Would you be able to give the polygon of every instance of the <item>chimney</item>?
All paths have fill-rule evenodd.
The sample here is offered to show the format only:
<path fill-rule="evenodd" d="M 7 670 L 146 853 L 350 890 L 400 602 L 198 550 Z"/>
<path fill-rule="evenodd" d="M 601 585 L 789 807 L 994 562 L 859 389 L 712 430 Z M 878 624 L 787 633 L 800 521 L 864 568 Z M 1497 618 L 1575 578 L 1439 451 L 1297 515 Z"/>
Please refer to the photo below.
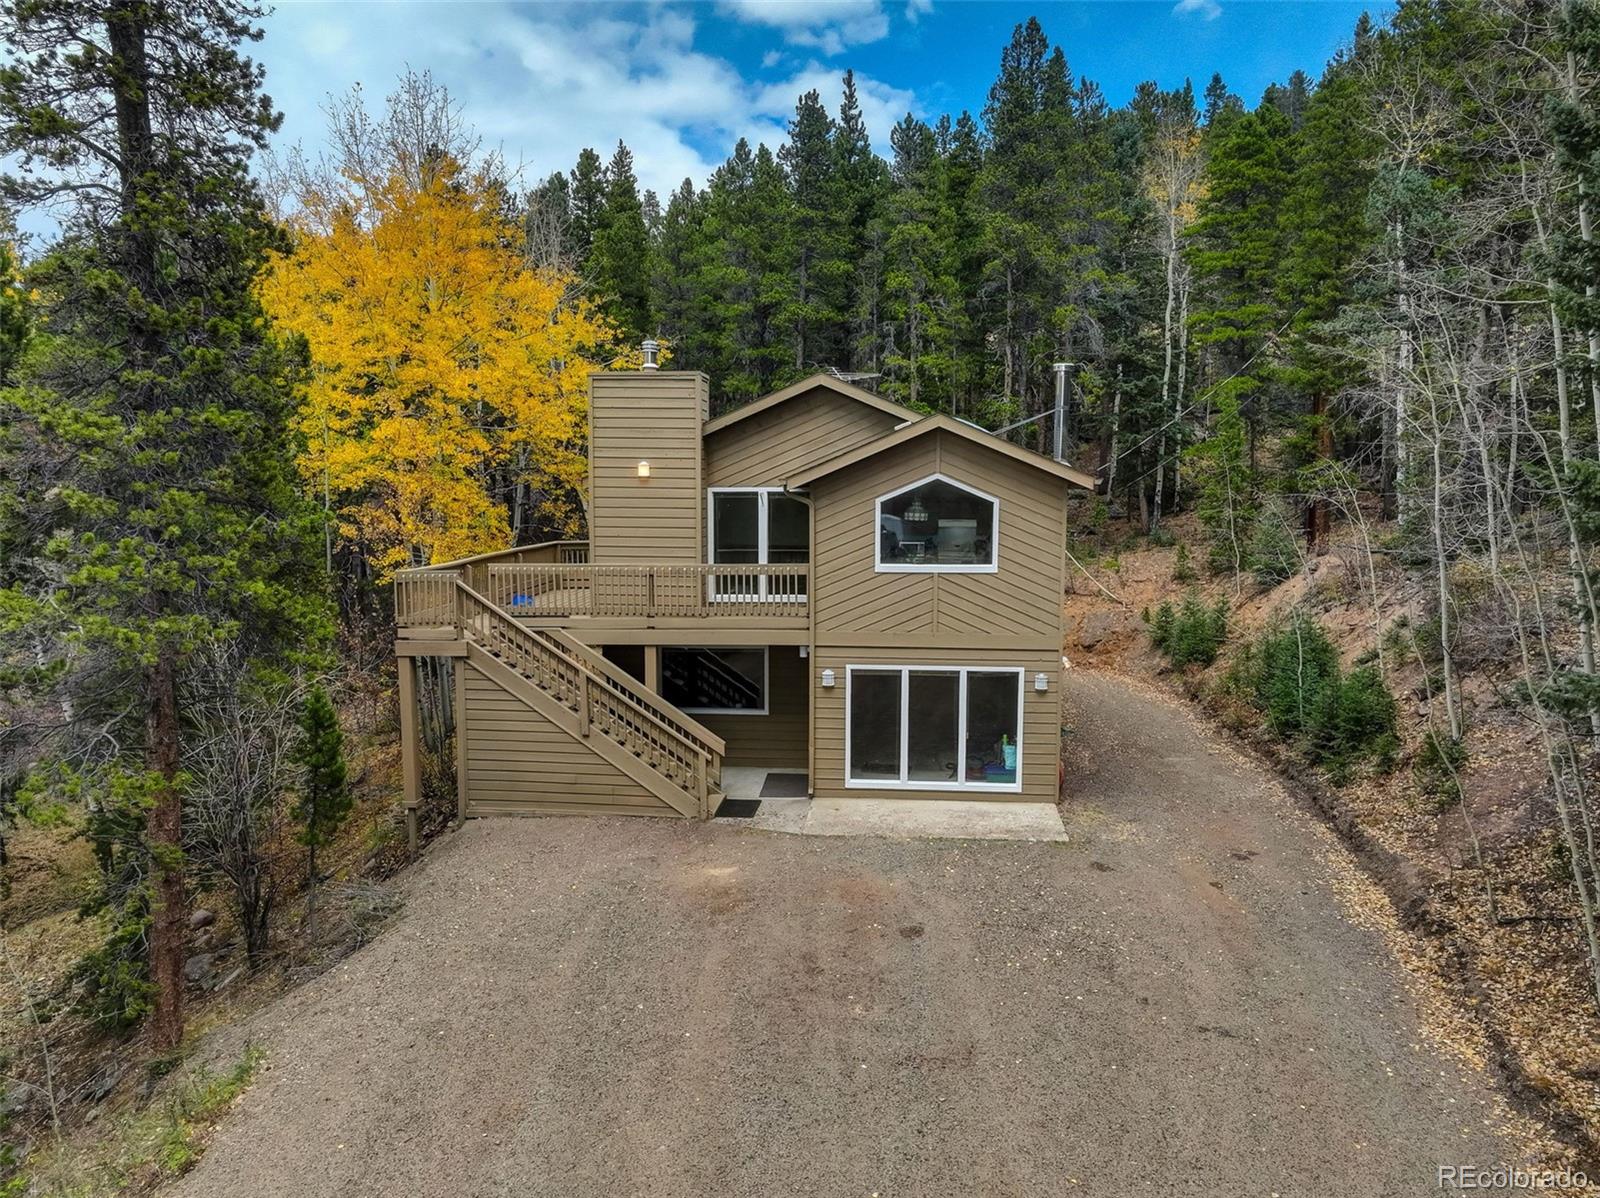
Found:
<path fill-rule="evenodd" d="M 643 368 L 595 373 L 590 376 L 589 501 L 590 561 L 604 565 L 651 563 L 699 564 L 704 560 L 700 537 L 707 501 L 702 474 L 702 427 L 709 414 L 709 380 L 701 373 L 659 369 L 656 342 L 646 342 Z"/>
<path fill-rule="evenodd" d="M 654 371 L 658 369 L 658 352 L 659 346 L 657 341 L 653 339 L 645 339 L 642 344 L 643 356 L 642 371 Z"/>

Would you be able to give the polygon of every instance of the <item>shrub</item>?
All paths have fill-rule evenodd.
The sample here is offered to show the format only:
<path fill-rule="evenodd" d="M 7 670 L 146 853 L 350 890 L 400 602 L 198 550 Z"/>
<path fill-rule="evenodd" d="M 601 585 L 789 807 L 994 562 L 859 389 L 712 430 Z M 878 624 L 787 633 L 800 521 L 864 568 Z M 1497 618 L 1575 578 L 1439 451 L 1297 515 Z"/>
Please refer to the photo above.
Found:
<path fill-rule="evenodd" d="M 1246 691 L 1276 738 L 1296 743 L 1309 761 L 1329 768 L 1338 777 L 1360 760 L 1390 761 L 1397 747 L 1395 702 L 1374 666 L 1362 666 L 1346 673 L 1340 669 L 1336 649 L 1318 624 L 1298 614 L 1286 624 L 1268 632 L 1248 651 L 1241 668 Z"/>
<path fill-rule="evenodd" d="M 1192 562 L 1191 557 L 1187 544 L 1179 542 L 1177 546 L 1173 571 L 1173 581 L 1188 584 L 1196 581 L 1198 576 Z"/>
<path fill-rule="evenodd" d="M 1275 500 L 1267 504 L 1254 523 L 1245 548 L 1245 564 L 1257 582 L 1263 586 L 1275 586 L 1291 578 L 1300 568 L 1301 558 L 1299 546 L 1290 526 L 1282 504 Z"/>
<path fill-rule="evenodd" d="M 1208 666 L 1214 662 L 1226 637 L 1227 629 L 1228 605 L 1224 599 L 1211 606 L 1204 604 L 1197 592 L 1191 590 L 1177 609 L 1168 601 L 1163 601 L 1151 621 L 1151 643 L 1165 655 L 1173 666 L 1180 669 L 1192 665 Z"/>
<path fill-rule="evenodd" d="M 1459 772 L 1466 762 L 1465 744 L 1431 728 L 1413 765 L 1413 777 L 1424 792 L 1435 797 L 1441 809 L 1450 807 L 1461 798 Z"/>

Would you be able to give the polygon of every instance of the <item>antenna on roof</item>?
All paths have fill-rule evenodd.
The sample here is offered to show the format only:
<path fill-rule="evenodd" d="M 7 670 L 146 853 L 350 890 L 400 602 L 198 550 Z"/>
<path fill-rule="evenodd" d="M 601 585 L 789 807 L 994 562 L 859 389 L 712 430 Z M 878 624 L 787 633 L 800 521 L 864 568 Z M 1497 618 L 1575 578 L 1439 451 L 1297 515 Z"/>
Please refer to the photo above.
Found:
<path fill-rule="evenodd" d="M 825 368 L 825 372 L 832 377 L 848 383 L 854 383 L 882 378 L 881 372 L 850 372 L 842 371 L 835 367 L 830 366 Z"/>

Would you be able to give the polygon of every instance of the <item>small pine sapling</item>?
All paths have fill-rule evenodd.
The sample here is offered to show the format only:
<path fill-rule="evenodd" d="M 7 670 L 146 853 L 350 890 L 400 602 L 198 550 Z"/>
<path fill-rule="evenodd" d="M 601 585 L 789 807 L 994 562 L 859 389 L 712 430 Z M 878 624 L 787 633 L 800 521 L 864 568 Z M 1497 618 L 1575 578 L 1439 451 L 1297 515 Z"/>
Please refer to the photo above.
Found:
<path fill-rule="evenodd" d="M 294 761 L 301 771 L 299 796 L 291 812 L 301 828 L 298 839 L 308 849 L 308 926 L 315 937 L 315 899 L 318 882 L 316 861 L 317 849 L 331 843 L 352 805 L 343 746 L 343 734 L 334 708 L 325 689 L 317 685 L 307 695 L 300 718 L 300 738 L 295 750 Z"/>

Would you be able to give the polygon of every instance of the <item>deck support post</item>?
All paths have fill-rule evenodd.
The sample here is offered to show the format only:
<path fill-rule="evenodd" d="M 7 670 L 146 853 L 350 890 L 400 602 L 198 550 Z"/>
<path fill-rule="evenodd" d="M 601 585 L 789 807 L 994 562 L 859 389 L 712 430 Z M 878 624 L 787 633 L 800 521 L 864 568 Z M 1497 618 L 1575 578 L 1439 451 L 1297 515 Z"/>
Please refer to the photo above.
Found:
<path fill-rule="evenodd" d="M 457 657 L 453 661 L 453 684 L 455 704 L 455 750 L 457 779 L 458 823 L 464 822 L 467 817 L 469 796 L 468 789 L 467 705 L 466 698 L 466 659 Z"/>
<path fill-rule="evenodd" d="M 418 849 L 418 815 L 421 799 L 421 762 L 416 695 L 416 669 L 414 656 L 398 657 L 398 694 L 402 759 L 403 788 L 410 854 L 414 857 Z"/>
<path fill-rule="evenodd" d="M 659 694 L 661 690 L 661 647 L 657 645 L 645 645 L 644 650 L 644 684 L 652 693 Z"/>

